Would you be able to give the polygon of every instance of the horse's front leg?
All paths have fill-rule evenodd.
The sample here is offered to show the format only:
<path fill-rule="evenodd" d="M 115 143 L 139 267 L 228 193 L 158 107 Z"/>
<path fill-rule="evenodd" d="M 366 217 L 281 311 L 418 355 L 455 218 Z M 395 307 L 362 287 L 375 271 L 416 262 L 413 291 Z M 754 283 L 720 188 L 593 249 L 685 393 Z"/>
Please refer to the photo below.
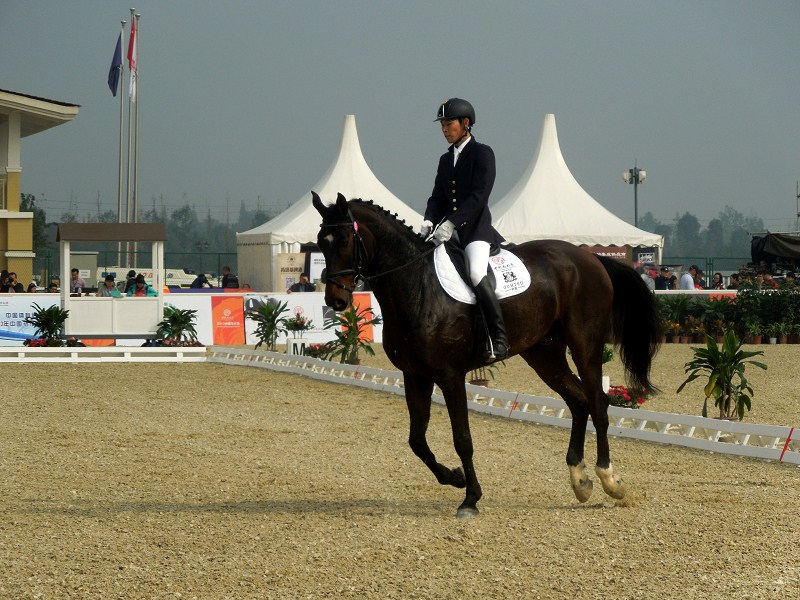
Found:
<path fill-rule="evenodd" d="M 440 484 L 463 488 L 467 484 L 461 467 L 452 469 L 438 463 L 427 442 L 426 435 L 430 417 L 431 398 L 433 389 L 433 381 L 404 372 L 404 383 L 406 400 L 410 419 L 409 444 L 412 450 L 432 472 Z"/>
<path fill-rule="evenodd" d="M 466 495 L 464 500 L 457 510 L 456 516 L 460 518 L 470 518 L 478 515 L 477 503 L 483 494 L 473 464 L 473 445 L 469 425 L 467 402 L 464 379 L 464 373 L 450 377 L 439 384 L 444 396 L 450 419 L 455 449 L 462 463 L 463 471 L 466 481 Z"/>

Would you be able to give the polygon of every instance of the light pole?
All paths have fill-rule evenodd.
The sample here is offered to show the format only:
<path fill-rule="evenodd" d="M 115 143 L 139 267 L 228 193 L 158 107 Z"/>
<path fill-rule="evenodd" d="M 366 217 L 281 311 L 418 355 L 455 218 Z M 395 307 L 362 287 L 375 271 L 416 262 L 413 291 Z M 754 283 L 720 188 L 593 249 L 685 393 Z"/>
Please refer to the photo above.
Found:
<path fill-rule="evenodd" d="M 646 180 L 646 171 L 635 166 L 622 174 L 622 178 L 626 183 L 634 185 L 634 226 L 638 228 L 638 185 Z"/>

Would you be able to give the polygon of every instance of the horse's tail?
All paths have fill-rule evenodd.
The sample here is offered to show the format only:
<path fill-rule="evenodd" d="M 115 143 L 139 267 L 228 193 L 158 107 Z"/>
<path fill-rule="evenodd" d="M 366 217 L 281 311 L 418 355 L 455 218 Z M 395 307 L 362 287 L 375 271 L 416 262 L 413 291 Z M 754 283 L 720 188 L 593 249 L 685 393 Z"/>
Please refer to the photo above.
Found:
<path fill-rule="evenodd" d="M 660 347 L 661 329 L 655 296 L 637 272 L 629 266 L 611 258 L 598 256 L 611 279 L 614 291 L 612 310 L 612 342 L 619 347 L 620 357 L 627 374 L 629 385 L 633 388 L 649 394 L 659 391 L 650 380 L 650 372 L 653 358 Z"/>

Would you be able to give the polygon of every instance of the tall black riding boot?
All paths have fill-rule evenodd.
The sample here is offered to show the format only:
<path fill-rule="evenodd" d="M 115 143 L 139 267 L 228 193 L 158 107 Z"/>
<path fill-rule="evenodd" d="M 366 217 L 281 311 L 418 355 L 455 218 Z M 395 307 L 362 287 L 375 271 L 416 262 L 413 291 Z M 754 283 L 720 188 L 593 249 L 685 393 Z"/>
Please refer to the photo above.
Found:
<path fill-rule="evenodd" d="M 488 276 L 482 279 L 474 288 L 475 293 L 479 306 L 483 312 L 484 318 L 490 334 L 490 348 L 484 353 L 484 358 L 487 363 L 505 359 L 508 355 L 509 347 L 504 321 L 499 301 Z"/>

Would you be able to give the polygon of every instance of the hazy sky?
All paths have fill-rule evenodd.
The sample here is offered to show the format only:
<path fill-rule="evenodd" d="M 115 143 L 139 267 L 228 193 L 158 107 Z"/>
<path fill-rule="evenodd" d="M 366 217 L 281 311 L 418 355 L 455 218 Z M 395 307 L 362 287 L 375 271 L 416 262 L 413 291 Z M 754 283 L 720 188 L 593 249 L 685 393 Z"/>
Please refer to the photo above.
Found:
<path fill-rule="evenodd" d="M 620 178 L 636 161 L 649 175 L 639 190 L 639 217 L 650 211 L 663 222 L 689 211 L 705 225 L 728 204 L 748 216 L 760 216 L 773 232 L 796 226 L 796 182 L 800 177 L 800 3 L 795 0 L 627 2 L 441 1 L 134 1 L 140 15 L 139 203 L 147 208 L 164 201 L 171 210 L 189 201 L 204 217 L 209 207 L 216 218 L 236 220 L 240 205 L 282 208 L 304 196 L 335 159 L 345 113 L 355 115 L 363 153 L 376 176 L 399 198 L 421 211 L 432 186 L 438 158 L 447 145 L 433 121 L 439 101 L 451 96 L 468 98 L 477 109 L 476 137 L 496 150 L 498 175 L 492 201 L 496 202 L 516 183 L 530 163 L 544 114 L 555 113 L 562 153 L 578 182 L 599 202 L 626 221 L 633 221 L 633 188 Z M 105 83 L 122 18 L 128 20 L 130 4 L 116 1 L 2 0 L 0 7 L 0 88 L 82 105 L 75 121 L 23 140 L 22 191 L 42 197 L 50 219 L 56 219 L 72 205 L 80 216 L 117 207 L 118 104 Z"/>

